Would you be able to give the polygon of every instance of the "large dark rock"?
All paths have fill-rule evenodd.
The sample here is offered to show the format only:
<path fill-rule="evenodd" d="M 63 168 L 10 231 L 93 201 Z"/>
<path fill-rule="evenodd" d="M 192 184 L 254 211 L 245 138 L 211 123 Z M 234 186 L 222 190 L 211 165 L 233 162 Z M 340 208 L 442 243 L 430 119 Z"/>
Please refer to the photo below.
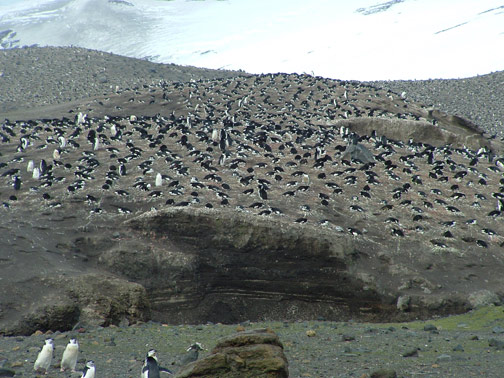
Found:
<path fill-rule="evenodd" d="M 192 363 L 182 368 L 176 375 L 177 378 L 203 377 L 236 378 L 252 377 L 277 378 L 288 377 L 288 363 L 283 351 L 283 346 L 275 333 L 269 330 L 263 329 L 237 333 L 220 339 L 210 355 L 198 361 Z"/>
<path fill-rule="evenodd" d="M 96 273 L 90 273 L 72 277 L 56 276 L 39 280 L 33 285 L 41 296 L 35 298 L 25 307 L 17 307 L 17 318 L 14 322 L 8 317 L 1 320 L 1 333 L 7 335 L 19 334 L 28 336 L 37 330 L 45 331 L 50 330 L 70 330 L 77 325 L 88 327 L 115 325 L 147 320 L 150 316 L 150 308 L 145 289 L 141 285 L 105 275 Z"/>

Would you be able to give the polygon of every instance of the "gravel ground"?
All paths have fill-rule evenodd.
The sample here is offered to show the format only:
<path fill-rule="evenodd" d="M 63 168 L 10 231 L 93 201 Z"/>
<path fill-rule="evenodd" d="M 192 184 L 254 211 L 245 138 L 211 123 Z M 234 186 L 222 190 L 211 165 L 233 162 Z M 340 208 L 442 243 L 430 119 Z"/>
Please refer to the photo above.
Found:
<path fill-rule="evenodd" d="M 373 324 L 346 322 L 311 321 L 294 323 L 272 322 L 243 324 L 246 329 L 269 327 L 280 336 L 289 363 L 290 377 L 368 377 L 378 369 L 390 369 L 395 371 L 399 377 L 462 377 L 481 376 L 490 378 L 501 377 L 504 366 L 502 355 L 504 347 L 504 315 L 502 307 L 487 307 L 467 314 L 429 321 L 398 324 Z M 71 336 L 77 336 L 80 346 L 80 357 L 77 369 L 82 369 L 86 359 L 93 359 L 97 367 L 97 377 L 107 378 L 118 377 L 138 377 L 144 356 L 148 349 L 155 348 L 158 352 L 160 364 L 174 371 L 178 370 L 178 360 L 188 346 L 194 342 L 201 342 L 207 349 L 200 356 L 207 355 L 215 345 L 218 338 L 236 332 L 236 325 L 211 324 L 194 326 L 173 326 L 150 323 L 126 327 L 104 328 L 86 330 L 82 333 L 56 333 L 51 335 L 55 340 L 56 353 L 48 377 L 66 377 L 79 375 L 59 372 L 58 365 L 65 346 Z M 0 361 L 5 363 L 4 367 L 11 368 L 16 371 L 16 376 L 34 376 L 33 363 L 47 335 L 35 335 L 28 337 L 0 337 Z M 307 337 L 307 330 L 315 330 L 315 336 Z"/>
<path fill-rule="evenodd" d="M 457 115 L 470 120 L 484 129 L 491 135 L 496 133 L 501 139 L 504 135 L 504 106 L 503 102 L 504 96 L 504 71 L 499 71 L 494 73 L 465 79 L 402 81 L 381 81 L 367 82 L 372 85 L 399 93 L 406 92 L 407 98 L 433 107 L 448 113 Z"/>
<path fill-rule="evenodd" d="M 147 84 L 157 83 L 161 80 L 182 81 L 227 77 L 246 74 L 244 72 L 204 69 L 166 64 L 157 64 L 142 60 L 124 57 L 108 53 L 80 48 L 44 47 L 29 47 L 16 49 L 0 50 L 0 121 L 4 112 L 44 105 L 52 105 L 99 95 L 114 93 L 117 89 L 135 88 Z M 500 137 L 504 137 L 504 70 L 494 73 L 470 78 L 453 80 L 383 81 L 366 82 L 399 93 L 406 92 L 406 96 L 411 99 L 450 113 L 469 119 L 491 134 L 496 134 Z"/>
<path fill-rule="evenodd" d="M 179 66 L 171 64 L 157 64 L 143 60 L 124 57 L 104 52 L 79 48 L 51 47 L 30 47 L 4 50 L 0 50 L 0 121 L 2 113 L 22 108 L 26 108 L 63 103 L 100 95 L 113 93 L 120 90 L 158 83 L 162 80 L 177 81 L 185 82 L 191 80 L 207 79 L 234 76 L 244 73 L 232 71 L 201 69 L 187 66 Z"/>

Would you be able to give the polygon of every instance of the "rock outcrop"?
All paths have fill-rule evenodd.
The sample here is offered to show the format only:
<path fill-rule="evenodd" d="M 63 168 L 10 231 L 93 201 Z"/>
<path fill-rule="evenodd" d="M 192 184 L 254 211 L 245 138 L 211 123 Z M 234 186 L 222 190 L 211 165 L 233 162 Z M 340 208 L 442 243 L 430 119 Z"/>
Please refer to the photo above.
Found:
<path fill-rule="evenodd" d="M 1 334 L 8 335 L 29 335 L 38 330 L 43 331 L 70 330 L 76 327 L 90 327 L 126 324 L 147 320 L 150 316 L 150 307 L 146 291 L 141 285 L 99 273 L 89 273 L 72 277 L 56 276 L 46 278 L 42 277 L 35 285 L 40 296 L 24 307 L 18 307 L 15 315 L 18 319 L 9 323 L 9 317 L 2 319 L 2 327 Z M 25 289 L 30 290 L 33 286 L 28 287 L 25 283 Z"/>
<path fill-rule="evenodd" d="M 169 322 L 197 322 L 202 318 L 214 322 L 232 323 L 249 319 L 291 319 L 324 317 L 330 319 L 353 316 L 366 312 L 369 319 L 385 316 L 395 311 L 395 298 L 379 292 L 373 286 L 359 278 L 356 266 L 369 263 L 369 256 L 364 245 L 340 234 L 310 227 L 293 225 L 255 217 L 233 211 L 185 208 L 148 212 L 127 222 L 127 226 L 138 232 L 133 239 L 144 247 L 136 254 L 128 254 L 129 260 L 125 262 L 125 253 L 119 250 L 105 254 L 100 260 L 104 266 L 118 274 L 123 272 L 123 266 L 138 266 L 136 259 L 151 261 L 145 268 L 152 273 L 148 278 L 137 276 L 127 278 L 139 280 L 147 289 L 151 298 L 153 315 L 159 320 Z"/>
<path fill-rule="evenodd" d="M 266 378 L 285 378 L 289 376 L 288 369 L 288 363 L 283 351 L 283 346 L 278 337 L 273 331 L 265 329 L 259 329 L 234 334 L 223 338 L 218 341 L 216 346 L 208 356 L 200 360 L 194 362 L 187 365 L 177 372 L 176 378 L 193 378 L 197 377 L 218 378 L 245 378 L 249 377 Z"/>

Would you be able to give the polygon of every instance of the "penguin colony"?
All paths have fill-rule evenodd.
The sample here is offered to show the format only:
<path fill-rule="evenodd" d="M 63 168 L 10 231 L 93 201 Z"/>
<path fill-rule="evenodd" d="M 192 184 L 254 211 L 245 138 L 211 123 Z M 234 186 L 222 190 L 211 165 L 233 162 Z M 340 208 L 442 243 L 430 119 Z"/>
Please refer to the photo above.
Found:
<path fill-rule="evenodd" d="M 229 208 L 255 216 L 268 217 L 292 224 L 306 224 L 324 227 L 335 232 L 378 241 L 388 234 L 392 238 L 416 238 L 431 248 L 449 248 L 457 242 L 474 249 L 504 246 L 502 219 L 504 208 L 504 160 L 484 148 L 476 150 L 446 146 L 436 147 L 417 140 L 403 141 L 386 138 L 374 132 L 369 135 L 357 135 L 347 128 L 327 125 L 337 120 L 367 117 L 429 121 L 422 117 L 421 107 L 410 103 L 399 95 L 355 82 L 336 81 L 303 75 L 275 74 L 185 83 L 161 83 L 155 88 L 146 87 L 135 91 L 138 95 L 161 90 L 167 107 L 173 107 L 172 115 L 91 117 L 82 112 L 70 118 L 4 122 L 0 131 L 0 202 L 4 212 L 15 211 L 17 206 L 30 206 L 39 211 L 76 209 L 86 216 L 99 217 L 115 214 L 130 217 L 152 209 L 183 207 Z M 358 151 L 361 155 L 348 155 L 349 146 Z M 134 94 L 129 101 L 133 105 L 137 101 Z"/>

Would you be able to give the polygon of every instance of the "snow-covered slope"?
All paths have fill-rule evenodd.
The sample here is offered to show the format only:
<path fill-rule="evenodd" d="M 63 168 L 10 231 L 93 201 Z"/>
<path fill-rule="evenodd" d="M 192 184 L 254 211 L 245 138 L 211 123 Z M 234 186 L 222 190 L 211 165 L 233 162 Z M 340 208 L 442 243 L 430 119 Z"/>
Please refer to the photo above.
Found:
<path fill-rule="evenodd" d="M 27 45 L 78 46 L 161 62 L 216 68 L 242 69 L 251 72 L 302 72 L 334 78 L 363 80 L 447 78 L 467 77 L 504 69 L 504 1 L 496 0 L 395 0 L 384 2 L 365 0 L 348 1 L 338 0 L 224 0 L 189 1 L 183 0 L 0 0 L 0 45 L 4 48 Z"/>

